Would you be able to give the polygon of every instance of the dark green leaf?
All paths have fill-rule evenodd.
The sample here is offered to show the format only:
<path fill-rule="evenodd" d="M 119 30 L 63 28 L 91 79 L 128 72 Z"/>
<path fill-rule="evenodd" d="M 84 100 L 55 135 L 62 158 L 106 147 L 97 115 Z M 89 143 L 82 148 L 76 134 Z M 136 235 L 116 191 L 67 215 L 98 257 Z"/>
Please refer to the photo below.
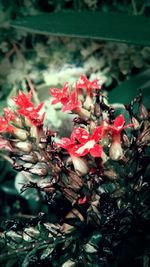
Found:
<path fill-rule="evenodd" d="M 150 45 L 150 19 L 140 16 L 131 16 L 123 14 L 114 13 L 92 12 L 75 12 L 61 12 L 49 14 L 45 13 L 39 15 L 26 17 L 22 19 L 16 21 L 12 21 L 11 25 L 16 28 L 20 29 L 24 29 L 28 31 L 42 34 L 64 36 L 80 37 L 89 38 L 108 40 L 120 42 L 124 42 L 142 45 Z"/>
<path fill-rule="evenodd" d="M 150 69 L 149 69 L 145 71 L 144 71 L 137 75 L 123 82 L 109 93 L 109 99 L 110 103 L 120 103 L 129 104 L 139 93 L 139 89 L 142 89 L 143 95 L 143 102 L 145 105 L 145 106 L 149 108 L 150 106 Z"/>

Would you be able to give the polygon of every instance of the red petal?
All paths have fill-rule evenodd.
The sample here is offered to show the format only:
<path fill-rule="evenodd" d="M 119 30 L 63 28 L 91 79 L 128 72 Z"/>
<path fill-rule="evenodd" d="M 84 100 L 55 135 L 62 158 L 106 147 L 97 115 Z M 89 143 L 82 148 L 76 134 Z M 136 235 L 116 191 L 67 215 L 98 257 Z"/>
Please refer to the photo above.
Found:
<path fill-rule="evenodd" d="M 81 128 L 74 128 L 73 133 L 72 131 L 71 138 L 72 140 L 76 139 L 81 143 L 86 143 L 89 139 L 90 137 L 88 133 L 85 129 Z"/>
<path fill-rule="evenodd" d="M 3 110 L 5 115 L 6 120 L 10 121 L 9 120 L 15 121 L 16 119 L 16 117 L 13 112 L 10 112 L 12 111 L 8 108 L 4 108 Z"/>
<path fill-rule="evenodd" d="M 86 203 L 87 201 L 87 197 L 86 196 L 83 198 L 79 198 L 78 200 L 78 204 L 81 205 Z"/>
<path fill-rule="evenodd" d="M 11 127 L 8 123 L 8 122 L 4 117 L 0 117 L 0 132 L 12 132 L 13 127 Z"/>
<path fill-rule="evenodd" d="M 51 103 L 52 105 L 58 103 L 60 101 L 57 99 L 55 99 L 51 101 Z"/>
<path fill-rule="evenodd" d="M 19 91 L 18 96 L 16 97 L 11 98 L 13 99 L 13 100 L 16 104 L 17 105 L 22 108 L 24 107 L 24 108 L 33 106 L 33 103 L 30 102 L 30 98 L 31 94 L 30 91 L 27 97 L 23 91 Z"/>
<path fill-rule="evenodd" d="M 53 97 L 58 98 L 62 95 L 60 90 L 57 88 L 50 88 L 50 93 Z"/>
<path fill-rule="evenodd" d="M 69 86 L 67 81 L 63 86 L 62 91 L 62 95 L 65 96 L 69 96 Z"/>
<path fill-rule="evenodd" d="M 45 103 L 40 103 L 35 109 L 36 112 L 39 112 L 42 108 L 44 104 Z"/>
<path fill-rule="evenodd" d="M 114 127 L 118 128 L 119 131 L 123 126 L 125 122 L 124 117 L 122 114 L 118 116 L 117 116 L 115 120 L 114 121 Z"/>
<path fill-rule="evenodd" d="M 93 132 L 92 136 L 92 140 L 93 138 L 96 142 L 100 140 L 103 134 L 103 132 L 104 126 L 102 125 L 97 127 L 96 128 Z"/>
<path fill-rule="evenodd" d="M 91 156 L 96 157 L 101 157 L 102 155 L 103 149 L 101 145 L 97 144 L 95 144 L 93 148 L 90 149 L 90 152 Z"/>
<path fill-rule="evenodd" d="M 61 143 L 58 143 L 58 146 L 66 149 L 66 148 L 72 144 L 73 144 L 69 138 L 62 138 L 61 141 Z"/>
<path fill-rule="evenodd" d="M 80 108 L 81 106 L 81 102 L 79 101 L 74 103 L 70 101 L 72 100 L 69 100 L 69 102 L 65 103 L 63 108 L 62 109 L 63 112 L 67 111 L 71 111 L 77 109 L 75 108 Z"/>
<path fill-rule="evenodd" d="M 69 103 L 65 104 L 63 108 L 62 107 L 62 112 L 69 111 L 73 110 L 74 109 L 74 105 L 73 107 L 72 103 L 67 104 Z"/>
<path fill-rule="evenodd" d="M 91 88 L 96 89 L 100 89 L 101 87 L 100 83 L 98 79 L 96 79 L 92 81 L 91 84 Z"/>
<path fill-rule="evenodd" d="M 85 75 L 81 75 L 79 81 L 78 80 L 76 86 L 77 84 L 77 88 L 87 88 L 89 83 L 89 81 Z"/>
<path fill-rule="evenodd" d="M 76 90 L 73 90 L 70 97 L 72 103 L 76 103 L 77 101 L 77 94 Z"/>
<path fill-rule="evenodd" d="M 123 127 L 123 129 L 127 129 L 126 128 L 135 126 L 135 124 L 131 123 L 132 124 L 128 124 Z"/>

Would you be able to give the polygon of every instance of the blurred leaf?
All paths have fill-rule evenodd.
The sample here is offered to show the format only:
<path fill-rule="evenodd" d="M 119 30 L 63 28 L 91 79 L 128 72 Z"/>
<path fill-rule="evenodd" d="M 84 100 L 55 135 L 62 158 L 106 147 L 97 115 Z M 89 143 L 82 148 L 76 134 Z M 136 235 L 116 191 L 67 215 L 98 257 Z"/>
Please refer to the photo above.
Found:
<path fill-rule="evenodd" d="M 90 38 L 108 40 L 120 42 L 124 42 L 142 45 L 150 46 L 150 19 L 140 16 L 131 16 L 122 14 L 114 13 L 92 12 L 75 12 L 61 12 L 49 14 L 45 13 L 34 16 L 30 16 L 16 21 L 12 21 L 11 24 L 14 28 L 23 29 L 32 32 L 49 35 L 67 36 L 78 37 Z"/>
<path fill-rule="evenodd" d="M 135 98 L 139 93 L 138 89 L 142 89 L 143 95 L 143 102 L 145 105 L 145 106 L 149 108 L 150 106 L 150 90 L 149 92 L 150 84 L 150 69 L 149 69 L 145 71 L 144 71 L 139 74 L 135 76 L 134 76 L 128 80 L 126 80 L 123 82 L 109 93 L 109 99 L 110 103 L 122 103 L 127 104 Z"/>
<path fill-rule="evenodd" d="M 144 6 L 149 7 L 150 5 L 150 0 L 144 0 Z"/>

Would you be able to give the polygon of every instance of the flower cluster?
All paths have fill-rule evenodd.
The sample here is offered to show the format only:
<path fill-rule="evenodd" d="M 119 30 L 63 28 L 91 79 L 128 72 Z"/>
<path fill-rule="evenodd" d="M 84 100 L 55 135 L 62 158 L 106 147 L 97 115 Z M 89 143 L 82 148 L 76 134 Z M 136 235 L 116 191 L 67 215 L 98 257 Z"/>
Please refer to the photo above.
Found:
<path fill-rule="evenodd" d="M 90 260 L 89 265 L 100 266 L 102 262 L 101 257 L 111 259 L 112 251 L 116 251 L 116 244 L 120 245 L 124 231 L 125 237 L 129 228 L 139 217 L 148 222 L 145 212 L 146 207 L 149 215 L 149 207 L 147 203 L 147 198 L 143 199 L 143 189 L 149 191 L 149 181 L 148 177 L 149 159 L 146 150 L 150 142 L 150 136 L 149 113 L 143 104 L 141 94 L 128 105 L 124 106 L 124 112 L 128 113 L 129 121 L 125 121 L 123 114 L 115 116 L 118 111 L 113 106 L 108 104 L 104 94 L 102 94 L 99 80 L 90 81 L 82 74 L 79 79 L 71 88 L 68 83 L 64 84 L 61 90 L 51 87 L 50 92 L 53 98 L 51 104 L 61 103 L 63 112 L 73 113 L 73 129 L 69 135 L 67 131 L 63 137 L 60 132 L 54 132 L 43 124 L 45 113 L 42 113 L 43 102 L 35 107 L 31 100 L 31 91 L 27 95 L 21 91 L 13 99 L 16 109 L 4 108 L 4 116 L 0 116 L 0 149 L 6 149 L 16 171 L 24 171 L 25 181 L 21 189 L 21 193 L 30 188 L 34 188 L 38 193 L 41 211 L 43 212 L 41 203 L 47 204 L 47 216 L 41 217 L 41 212 L 38 222 L 38 227 L 34 228 L 37 219 L 30 222 L 21 236 L 20 225 L 17 235 L 13 229 L 1 236 L 13 241 L 15 254 L 19 245 L 21 249 L 25 242 L 34 239 L 36 247 L 38 239 L 41 243 L 41 236 L 45 237 L 40 231 L 45 228 L 49 233 L 46 238 L 47 249 L 44 245 L 44 254 L 38 251 L 38 257 L 45 259 L 46 253 L 49 265 L 54 265 L 50 259 L 55 259 L 61 254 L 63 258 L 66 249 L 66 258 L 75 255 L 74 262 L 67 261 L 64 266 L 76 263 L 81 266 L 88 265 L 88 254 Z M 131 202 L 134 191 L 134 206 Z M 50 254 L 46 252 L 50 243 Z M 81 257 L 78 253 L 82 252 L 83 260 L 81 263 Z M 139 112 L 135 114 L 134 104 Z M 51 209 L 55 216 L 50 216 Z M 121 231 L 121 237 L 119 241 L 118 236 Z M 116 233 L 118 237 L 114 243 Z M 110 249 L 113 243 L 115 248 Z M 6 251 L 4 247 L 4 254 L 6 257 Z M 130 126 L 131 130 L 125 130 Z M 126 223 L 129 217 L 128 226 Z M 139 193 L 142 188 L 142 194 Z M 73 253 L 77 247 L 76 253 Z"/>
<path fill-rule="evenodd" d="M 62 166 L 65 166 L 63 170 L 67 176 L 71 184 L 73 184 L 73 189 L 63 189 L 67 198 L 75 198 L 77 202 L 81 204 L 86 202 L 87 196 L 83 193 L 81 195 L 73 191 L 79 191 L 83 185 L 83 181 L 81 177 L 87 175 L 91 168 L 103 168 L 104 163 L 110 158 L 114 160 L 119 160 L 123 158 L 124 154 L 121 135 L 123 130 L 134 125 L 130 124 L 125 125 L 125 120 L 122 114 L 115 118 L 111 116 L 109 106 L 103 103 L 104 95 L 100 92 L 101 87 L 98 80 L 90 81 L 82 74 L 80 79 L 74 84 L 72 90 L 66 82 L 60 91 L 58 88 L 51 88 L 50 92 L 53 98 L 51 104 L 61 103 L 63 112 L 69 111 L 79 116 L 73 120 L 75 124 L 70 137 L 62 137 L 59 142 L 56 142 L 53 133 L 48 129 L 44 133 L 43 122 L 45 114 L 41 112 L 44 103 L 40 103 L 36 108 L 31 101 L 31 91 L 26 95 L 23 91 L 19 91 L 18 96 L 12 98 L 17 108 L 13 111 L 9 108 L 4 108 L 4 116 L 0 118 L 0 147 L 16 153 L 22 153 L 19 163 L 15 164 L 15 168 L 20 168 L 18 164 L 22 164 L 21 169 L 24 169 L 29 172 L 41 176 L 47 176 L 49 172 L 57 181 L 58 177 L 57 175 L 61 170 Z M 24 160 L 31 163 L 30 165 L 23 164 Z M 31 164 L 40 161 L 36 166 Z M 62 185 L 62 176 L 60 180 Z"/>
<path fill-rule="evenodd" d="M 110 121 L 110 116 L 108 110 L 104 119 L 101 115 L 98 119 L 93 105 L 97 104 L 101 109 L 100 99 L 102 98 L 99 90 L 101 87 L 98 79 L 90 81 L 82 74 L 80 78 L 74 85 L 72 90 L 70 90 L 68 82 L 64 84 L 61 91 L 57 88 L 50 88 L 50 93 L 54 99 L 51 103 L 55 104 L 59 102 L 62 104 L 62 112 L 69 111 L 78 115 L 83 122 L 83 124 L 75 127 L 71 135 L 70 139 L 65 137 L 61 139 L 61 142 L 55 145 L 68 151 L 68 152 L 77 171 L 77 158 L 81 166 L 83 165 L 84 169 L 83 173 L 85 174 L 89 168 L 85 166 L 86 158 L 87 156 L 104 159 L 105 155 L 104 140 L 108 138 L 109 155 L 112 159 L 117 160 L 121 159 L 123 156 L 123 152 L 121 144 L 121 132 L 128 127 L 134 126 L 131 124 L 124 126 L 125 122 L 123 115 L 120 115 L 114 119 L 114 122 Z M 27 139 L 28 134 L 25 128 L 25 125 L 39 127 L 43 125 L 45 113 L 40 114 L 44 103 L 40 103 L 36 108 L 31 101 L 32 92 L 31 91 L 26 95 L 23 91 L 19 91 L 18 96 L 12 98 L 17 107 L 15 111 L 11 111 L 8 107 L 4 109 L 4 117 L 0 117 L 0 133 L 8 133 L 18 138 L 23 141 Z M 99 95 L 99 103 L 95 100 L 97 95 Z M 1 140 L 1 148 L 2 146 L 2 138 Z"/>
<path fill-rule="evenodd" d="M 95 158 L 99 157 L 101 158 L 105 157 L 103 146 L 103 142 L 106 138 L 112 140 L 107 144 L 110 146 L 109 153 L 110 157 L 115 160 L 119 160 L 123 157 L 123 153 L 120 136 L 122 131 L 128 127 L 134 126 L 131 124 L 124 126 L 125 122 L 123 115 L 120 115 L 115 119 L 113 124 L 109 123 L 109 115 L 108 112 L 105 121 L 102 117 L 99 123 L 94 124 L 91 131 L 90 126 L 91 125 L 87 125 L 86 129 L 81 127 L 75 127 L 72 133 L 70 138 L 62 138 L 60 143 L 57 145 L 68 151 L 74 164 L 75 161 L 76 163 L 78 157 L 78 161 L 81 162 L 81 157 L 82 157 L 88 154 Z M 69 89 L 68 83 L 65 83 L 61 91 L 57 88 L 51 88 L 50 91 L 51 95 L 55 98 L 51 103 L 54 104 L 60 102 L 63 106 L 62 111 L 70 111 L 80 116 L 85 121 L 91 119 L 90 123 L 95 120 L 95 115 L 93 109 L 95 98 L 97 92 L 101 87 L 99 82 L 100 81 L 96 79 L 90 82 L 85 75 L 81 75 L 80 79 L 76 83 L 71 93 Z M 96 93 L 93 92 L 96 90 Z"/>
<path fill-rule="evenodd" d="M 18 140 L 23 141 L 27 140 L 27 138 L 29 134 L 27 131 L 27 127 L 39 127 L 43 125 L 43 121 L 44 119 L 45 113 L 39 114 L 43 106 L 43 103 L 41 103 L 36 107 L 34 107 L 34 105 L 31 101 L 32 92 L 30 91 L 27 96 L 23 91 L 19 91 L 19 92 L 17 97 L 13 97 L 12 99 L 16 105 L 16 109 L 12 111 L 11 110 L 10 108 L 3 108 L 4 116 L 0 116 L 0 133 L 4 133 L 8 134 L 14 138 L 18 138 Z M 1 136 L 0 148 L 10 149 L 11 146 L 9 142 Z"/>
<path fill-rule="evenodd" d="M 57 88 L 50 88 L 50 94 L 55 98 L 52 102 L 52 104 L 55 104 L 59 102 L 63 105 L 62 111 L 64 112 L 67 111 L 71 111 L 79 115 L 81 118 L 86 119 L 90 118 L 90 113 L 88 110 L 92 109 L 93 103 L 93 90 L 96 89 L 100 89 L 100 85 L 98 80 L 97 79 L 91 82 L 88 80 L 86 76 L 82 75 L 81 75 L 80 79 L 76 83 L 74 87 L 75 87 L 70 93 L 68 83 L 65 83 L 61 91 Z"/>
<path fill-rule="evenodd" d="M 13 100 L 15 103 L 19 108 L 17 112 L 25 117 L 30 120 L 32 124 L 36 126 L 39 126 L 43 124 L 43 120 L 44 120 L 45 113 L 44 112 L 41 116 L 39 113 L 41 110 L 43 106 L 43 103 L 41 103 L 36 107 L 34 107 L 34 105 L 31 101 L 32 92 L 30 91 L 27 96 L 26 96 L 24 92 L 20 91 L 19 92 L 17 97 L 13 97 Z"/>

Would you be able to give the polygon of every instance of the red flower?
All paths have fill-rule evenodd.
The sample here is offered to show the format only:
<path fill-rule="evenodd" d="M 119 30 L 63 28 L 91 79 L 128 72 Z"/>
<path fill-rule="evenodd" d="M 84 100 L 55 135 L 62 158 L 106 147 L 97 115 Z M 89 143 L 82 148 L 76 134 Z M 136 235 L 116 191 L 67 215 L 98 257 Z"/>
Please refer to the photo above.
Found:
<path fill-rule="evenodd" d="M 72 133 L 71 138 L 73 139 L 77 139 L 80 144 L 79 144 L 74 147 L 73 148 L 74 152 L 79 156 L 83 156 L 89 153 L 94 157 L 101 157 L 102 155 L 103 150 L 101 145 L 96 143 L 101 139 L 103 131 L 103 127 L 102 126 L 98 126 L 93 132 L 92 136 L 90 136 L 86 130 L 82 128 L 75 128 Z"/>
<path fill-rule="evenodd" d="M 50 88 L 50 93 L 55 99 L 50 103 L 55 104 L 59 102 L 60 102 L 64 105 L 65 104 L 69 101 L 69 87 L 67 82 L 63 85 L 62 90 L 61 92 L 58 88 Z"/>
<path fill-rule="evenodd" d="M 76 144 L 74 140 L 73 141 L 72 136 L 69 140 L 69 138 L 63 138 L 61 139 L 61 143 L 57 143 L 58 146 L 63 148 L 68 151 L 68 152 L 70 155 L 74 154 L 72 150 L 72 149 L 75 145 Z"/>
<path fill-rule="evenodd" d="M 79 109 L 81 108 L 81 102 L 77 100 L 77 94 L 76 90 L 73 90 L 70 96 L 69 101 L 65 103 L 63 108 L 62 109 L 63 112 L 68 111 Z"/>
<path fill-rule="evenodd" d="M 78 204 L 81 205 L 85 204 L 87 201 L 87 197 L 85 195 L 83 198 L 79 198 L 78 200 Z"/>
<path fill-rule="evenodd" d="M 0 117 L 0 132 L 7 132 L 11 133 L 13 129 L 8 123 L 7 119 L 3 118 L 5 117 Z"/>
<path fill-rule="evenodd" d="M 87 94 L 91 94 L 93 89 L 100 89 L 101 87 L 101 86 L 98 79 L 96 79 L 91 82 L 88 80 L 86 76 L 82 75 L 81 75 L 79 80 L 76 85 L 77 90 L 78 89 L 82 89 L 82 88 L 86 89 L 87 93 Z"/>
<path fill-rule="evenodd" d="M 32 92 L 30 91 L 26 97 L 25 93 L 23 91 L 19 91 L 18 96 L 16 97 L 11 98 L 13 99 L 13 100 L 16 104 L 18 106 L 22 108 L 26 108 L 34 106 L 33 105 L 30 100 L 31 100 Z"/>
<path fill-rule="evenodd" d="M 77 155 L 75 150 L 76 150 L 78 146 L 75 141 L 72 135 L 71 136 L 70 140 L 69 138 L 63 138 L 61 139 L 61 143 L 57 144 L 58 146 L 63 148 L 67 150 L 72 160 L 72 161 L 74 168 L 78 174 L 79 175 L 84 175 L 88 173 L 88 167 L 87 163 L 85 159 L 82 159 Z"/>
<path fill-rule="evenodd" d="M 17 112 L 13 112 L 8 108 L 4 108 L 3 110 L 5 117 L 8 122 L 10 122 L 10 121 L 14 123 L 16 127 L 17 126 L 22 127 L 22 122 L 20 116 L 18 116 Z"/>
<path fill-rule="evenodd" d="M 6 120 L 8 121 L 12 120 L 10 121 L 15 121 L 17 118 L 15 114 L 8 108 L 4 108 L 3 111 L 5 115 Z"/>
<path fill-rule="evenodd" d="M 108 129 L 110 129 L 112 133 L 112 143 L 109 150 L 110 157 L 115 160 L 118 160 L 122 158 L 123 156 L 123 151 L 121 145 L 120 138 L 120 134 L 122 130 L 128 127 L 134 126 L 132 125 L 134 124 L 129 124 L 124 126 L 125 120 L 123 115 L 118 115 L 115 120 L 113 125 L 108 125 Z"/>
<path fill-rule="evenodd" d="M 120 141 L 120 134 L 122 130 L 132 126 L 135 124 L 129 124 L 124 126 L 125 120 L 123 115 L 122 114 L 118 116 L 117 116 L 115 120 L 114 119 L 114 124 L 112 125 L 108 125 L 108 129 L 110 129 L 112 133 L 113 137 L 115 135 L 116 137 L 116 134 L 119 138 Z"/>
<path fill-rule="evenodd" d="M 34 107 L 33 103 L 30 101 L 31 99 L 32 94 L 31 91 L 29 92 L 27 96 L 26 96 L 24 92 L 20 91 L 19 90 L 18 96 L 12 98 L 13 100 L 20 109 L 17 112 L 22 115 L 26 117 L 30 120 L 33 125 L 38 126 L 42 125 L 44 118 L 45 114 L 44 112 L 41 116 L 39 113 L 39 112 L 43 106 L 43 103 L 41 103 L 36 107 Z"/>

